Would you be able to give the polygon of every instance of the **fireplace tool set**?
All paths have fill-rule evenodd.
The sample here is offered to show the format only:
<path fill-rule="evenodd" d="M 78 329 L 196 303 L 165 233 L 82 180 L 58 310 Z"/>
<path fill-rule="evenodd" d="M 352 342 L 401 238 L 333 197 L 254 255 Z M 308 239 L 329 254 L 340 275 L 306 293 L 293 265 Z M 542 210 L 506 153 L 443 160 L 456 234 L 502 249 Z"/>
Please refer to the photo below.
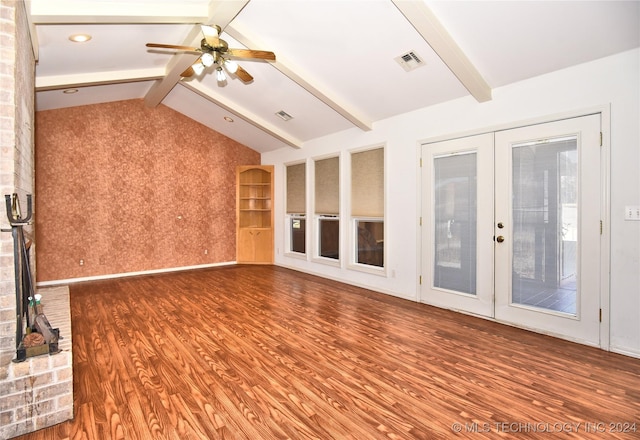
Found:
<path fill-rule="evenodd" d="M 12 195 L 5 195 L 7 216 L 11 229 L 3 229 L 4 232 L 12 232 L 14 247 L 15 282 L 16 292 L 16 357 L 15 362 L 20 362 L 29 357 L 45 354 L 52 354 L 58 352 L 59 329 L 53 329 L 44 313 L 40 294 L 35 294 L 34 289 L 29 256 L 30 242 L 26 241 L 23 227 L 31 223 L 32 213 L 32 196 L 27 194 L 27 215 L 22 218 L 17 193 Z"/>

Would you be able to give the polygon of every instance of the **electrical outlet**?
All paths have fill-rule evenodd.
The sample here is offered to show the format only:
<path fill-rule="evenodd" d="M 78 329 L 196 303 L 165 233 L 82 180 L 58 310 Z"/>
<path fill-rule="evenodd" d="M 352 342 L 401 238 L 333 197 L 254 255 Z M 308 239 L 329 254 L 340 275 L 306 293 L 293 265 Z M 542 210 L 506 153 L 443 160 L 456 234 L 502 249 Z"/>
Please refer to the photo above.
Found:
<path fill-rule="evenodd" d="M 84 265 L 84 260 L 82 259 L 79 260 L 79 265 L 82 266 Z"/>
<path fill-rule="evenodd" d="M 640 221 L 640 205 L 636 205 L 634 206 L 625 206 L 625 217 L 624 217 L 626 221 Z"/>

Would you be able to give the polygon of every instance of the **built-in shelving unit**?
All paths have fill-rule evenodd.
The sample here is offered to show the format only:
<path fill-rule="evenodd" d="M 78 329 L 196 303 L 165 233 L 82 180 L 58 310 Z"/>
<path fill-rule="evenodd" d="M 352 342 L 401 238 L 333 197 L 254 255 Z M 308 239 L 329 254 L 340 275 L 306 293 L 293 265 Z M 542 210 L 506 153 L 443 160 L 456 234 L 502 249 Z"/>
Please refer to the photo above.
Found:
<path fill-rule="evenodd" d="M 236 259 L 238 263 L 273 264 L 273 165 L 264 165 L 262 166 L 241 166 L 237 168 L 237 255 Z"/>

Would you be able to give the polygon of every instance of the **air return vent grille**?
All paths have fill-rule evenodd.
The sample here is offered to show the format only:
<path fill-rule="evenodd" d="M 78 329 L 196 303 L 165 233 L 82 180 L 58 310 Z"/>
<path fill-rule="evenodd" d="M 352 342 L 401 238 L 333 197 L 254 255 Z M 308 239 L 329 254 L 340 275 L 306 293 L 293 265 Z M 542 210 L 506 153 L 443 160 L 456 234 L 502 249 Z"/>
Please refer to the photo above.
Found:
<path fill-rule="evenodd" d="M 292 119 L 293 117 L 284 111 L 282 110 L 275 113 L 275 114 L 285 121 L 288 121 Z"/>
<path fill-rule="evenodd" d="M 413 70 L 417 68 L 425 65 L 420 56 L 417 55 L 415 51 L 410 51 L 400 56 L 395 58 L 396 62 L 407 72 Z"/>

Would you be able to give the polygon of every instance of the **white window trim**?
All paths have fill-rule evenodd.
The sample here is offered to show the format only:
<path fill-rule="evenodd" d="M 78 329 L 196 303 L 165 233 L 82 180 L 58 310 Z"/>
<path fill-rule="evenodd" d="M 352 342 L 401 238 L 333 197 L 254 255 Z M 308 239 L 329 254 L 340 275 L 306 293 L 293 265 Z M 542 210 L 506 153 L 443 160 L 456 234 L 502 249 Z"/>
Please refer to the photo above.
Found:
<path fill-rule="evenodd" d="M 284 208 L 284 224 L 283 233 L 284 247 L 283 256 L 290 258 L 294 258 L 304 260 L 308 260 L 310 253 L 310 226 L 308 221 L 309 201 L 309 169 L 308 162 L 307 159 L 284 163 L 284 170 L 283 174 L 284 178 L 283 192 Z M 287 167 L 301 164 L 305 163 L 305 208 L 307 212 L 303 213 L 286 213 L 287 188 L 286 181 L 287 171 Z M 291 219 L 296 216 L 306 219 L 305 232 L 305 254 L 291 251 Z"/>
<path fill-rule="evenodd" d="M 329 215 L 315 214 L 313 222 L 314 232 L 313 236 L 314 238 L 313 242 L 314 242 L 313 256 L 312 258 L 314 262 L 336 267 L 340 267 L 342 263 L 343 250 L 342 223 L 339 215 Z M 339 227 L 338 254 L 340 258 L 336 259 L 325 257 L 320 255 L 320 241 L 321 237 L 320 232 L 320 220 L 333 220 L 338 221 Z"/>
<path fill-rule="evenodd" d="M 304 259 L 306 260 L 307 258 L 309 248 L 308 243 L 307 228 L 308 230 L 307 218 L 305 214 L 295 213 L 286 213 L 285 216 L 285 226 L 284 230 L 285 232 L 284 236 L 285 242 L 285 250 L 284 254 L 289 257 Z M 292 229 L 291 225 L 293 219 L 301 219 L 305 220 L 305 253 L 296 252 L 291 249 L 292 243 Z"/>
<path fill-rule="evenodd" d="M 344 188 L 344 181 L 342 177 L 344 162 L 342 153 L 331 153 L 318 156 L 312 157 L 308 172 L 312 188 L 309 188 L 311 212 L 314 212 L 312 224 L 307 225 L 308 231 L 310 233 L 312 248 L 311 258 L 312 262 L 334 267 L 342 267 L 344 259 L 344 244 L 345 238 L 342 217 L 342 207 Z M 340 181 L 339 184 L 339 201 L 340 211 L 338 215 L 330 215 L 315 214 L 315 177 L 315 162 L 320 160 L 329 159 L 336 157 L 339 159 L 339 169 L 338 173 Z M 334 259 L 320 256 L 320 230 L 319 223 L 321 218 L 336 218 L 339 222 L 339 239 L 338 243 L 339 249 L 339 259 Z"/>
<path fill-rule="evenodd" d="M 384 180 L 383 184 L 384 192 L 384 218 L 379 218 L 349 216 L 347 237 L 349 246 L 349 252 L 345 259 L 347 262 L 346 267 L 350 270 L 388 277 L 389 263 L 387 258 L 388 252 L 388 218 L 387 207 L 388 193 L 387 178 L 388 174 L 387 169 L 387 149 L 385 143 L 381 143 L 353 149 L 349 150 L 343 165 L 348 172 L 348 176 L 347 180 L 348 184 L 347 192 L 344 192 L 347 205 L 347 212 L 351 213 L 351 160 L 352 154 L 380 148 L 384 150 Z M 383 267 L 374 266 L 357 263 L 357 242 L 358 236 L 356 228 L 356 221 L 367 220 L 383 221 L 384 237 L 385 241 L 383 259 Z"/>
<path fill-rule="evenodd" d="M 383 226 L 385 241 L 387 236 L 386 225 L 385 219 L 380 217 L 361 217 L 355 216 L 350 218 L 350 248 L 348 269 L 384 276 L 387 274 L 387 251 L 386 242 L 383 246 L 383 265 L 382 267 L 365 264 L 357 262 L 358 252 L 358 240 L 357 223 L 361 221 L 368 222 L 382 222 Z"/>

